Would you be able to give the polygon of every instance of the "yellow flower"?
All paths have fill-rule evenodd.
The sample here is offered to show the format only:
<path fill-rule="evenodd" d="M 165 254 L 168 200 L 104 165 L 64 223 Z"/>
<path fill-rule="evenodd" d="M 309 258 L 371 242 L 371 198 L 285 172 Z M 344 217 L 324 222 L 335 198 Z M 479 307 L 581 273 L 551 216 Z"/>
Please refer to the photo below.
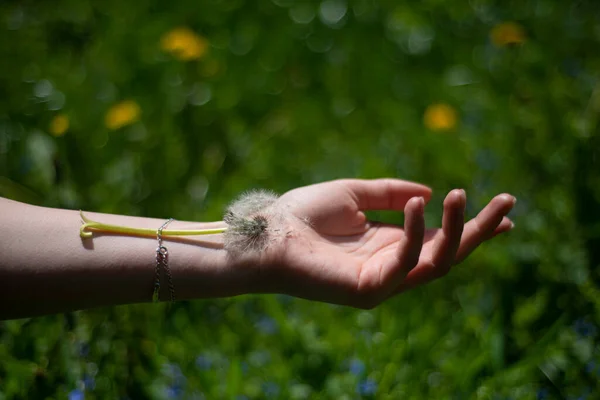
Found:
<path fill-rule="evenodd" d="M 516 44 L 520 44 L 524 42 L 526 38 L 525 32 L 522 26 L 514 22 L 503 22 L 493 27 L 491 31 L 491 39 L 494 45 L 501 47 Z"/>
<path fill-rule="evenodd" d="M 132 123 L 138 120 L 141 112 L 139 105 L 135 101 L 127 100 L 112 106 L 105 115 L 105 123 L 106 127 L 112 130 L 115 130 Z"/>
<path fill-rule="evenodd" d="M 424 116 L 424 123 L 427 128 L 437 131 L 449 130 L 455 127 L 457 123 L 457 115 L 455 109 L 446 104 L 432 104 L 426 110 Z"/>
<path fill-rule="evenodd" d="M 51 134 L 58 137 L 64 135 L 68 129 L 70 124 L 69 118 L 64 114 L 59 114 L 54 117 L 50 122 L 49 126 L 49 130 Z"/>
<path fill-rule="evenodd" d="M 161 39 L 161 49 L 172 54 L 177 58 L 183 61 L 186 61 L 200 58 L 205 54 L 208 49 L 208 43 L 206 39 L 198 35 L 188 28 L 180 27 L 172 30 L 163 35 Z"/>

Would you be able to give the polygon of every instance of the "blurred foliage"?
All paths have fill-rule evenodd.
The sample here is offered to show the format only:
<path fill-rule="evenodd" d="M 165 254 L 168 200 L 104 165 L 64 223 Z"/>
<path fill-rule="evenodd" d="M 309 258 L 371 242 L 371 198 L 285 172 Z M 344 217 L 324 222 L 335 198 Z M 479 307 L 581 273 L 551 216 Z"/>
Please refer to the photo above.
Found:
<path fill-rule="evenodd" d="M 40 205 L 202 221 L 220 219 L 225 203 L 243 190 L 261 186 L 282 192 L 294 187 L 334 178 L 395 176 L 427 183 L 436 190 L 426 218 L 431 225 L 440 219 L 443 194 L 456 186 L 467 189 L 470 217 L 496 193 L 505 191 L 516 194 L 515 231 L 486 245 L 444 279 L 391 300 L 371 312 L 275 296 L 244 296 L 240 298 L 180 303 L 168 310 L 162 306 L 136 305 L 0 323 L 0 398 L 138 399 L 151 398 L 305 399 L 310 398 L 570 399 L 597 398 L 600 387 L 600 184 L 598 119 L 600 114 L 600 8 L 595 0 L 571 2 L 498 0 L 394 2 L 327 0 L 316 2 L 287 0 L 107 1 L 65 0 L 42 2 L 8 0 L 0 3 L 0 195 Z M 398 216 L 381 212 L 372 216 L 398 222 Z"/>

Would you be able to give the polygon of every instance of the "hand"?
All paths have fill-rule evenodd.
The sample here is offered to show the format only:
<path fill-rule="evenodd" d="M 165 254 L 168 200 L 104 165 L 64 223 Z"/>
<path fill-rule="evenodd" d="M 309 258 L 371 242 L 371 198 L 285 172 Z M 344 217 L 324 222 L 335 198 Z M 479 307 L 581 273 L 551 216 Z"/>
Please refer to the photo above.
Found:
<path fill-rule="evenodd" d="M 402 291 L 424 284 L 447 274 L 452 266 L 462 261 L 483 242 L 514 227 L 506 216 L 517 201 L 512 195 L 502 194 L 494 197 L 476 217 L 464 224 L 466 193 L 462 190 L 453 190 L 445 197 L 442 227 L 426 230 L 424 226 L 424 206 L 431 198 L 431 189 L 420 184 L 394 179 L 360 180 L 349 179 L 322 183 L 292 190 L 280 197 L 276 206 L 284 208 L 293 215 L 290 230 L 286 238 L 269 247 L 262 256 L 261 271 L 269 290 L 299 297 L 362 308 L 371 308 Z M 364 213 L 368 210 L 403 210 L 405 214 L 404 227 L 368 221 Z"/>

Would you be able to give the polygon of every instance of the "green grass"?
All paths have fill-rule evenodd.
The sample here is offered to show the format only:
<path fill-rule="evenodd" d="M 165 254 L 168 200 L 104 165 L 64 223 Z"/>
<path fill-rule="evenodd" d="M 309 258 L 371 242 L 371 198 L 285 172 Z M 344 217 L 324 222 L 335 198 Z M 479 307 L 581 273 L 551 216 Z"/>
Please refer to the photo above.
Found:
<path fill-rule="evenodd" d="M 321 3 L 284 1 L 112 1 L 99 5 L 88 1 L 2 2 L 0 12 L 0 196 L 47 206 L 202 221 L 221 219 L 226 204 L 244 190 L 262 188 L 280 191 L 338 177 L 400 177 L 432 185 L 435 194 L 426 211 L 428 225 L 440 221 L 443 194 L 454 187 L 466 188 L 471 217 L 496 193 L 509 191 L 519 199 L 512 216 L 517 229 L 482 248 L 446 278 L 395 298 L 369 312 L 272 295 L 178 303 L 170 309 L 160 305 L 125 306 L 0 323 L 0 399 L 141 399 L 145 398 L 270 399 L 426 399 L 594 399 L 600 387 L 599 302 L 600 229 L 599 154 L 598 8 L 595 2 L 456 2 L 433 0 L 411 3 L 327 0 Z M 177 27 L 187 27 L 199 38 L 182 40 L 187 47 L 205 39 L 209 46 L 187 62 L 160 48 L 163 36 Z M 447 104 L 457 117 L 450 129 L 437 130 L 445 116 L 423 118 L 434 104 Z M 124 113 L 124 126 L 110 130 L 105 121 L 110 110 Z M 397 223 L 403 218 L 395 213 L 377 213 L 374 218 Z M 139 112 L 117 107 L 123 101 L 134 101 Z"/>

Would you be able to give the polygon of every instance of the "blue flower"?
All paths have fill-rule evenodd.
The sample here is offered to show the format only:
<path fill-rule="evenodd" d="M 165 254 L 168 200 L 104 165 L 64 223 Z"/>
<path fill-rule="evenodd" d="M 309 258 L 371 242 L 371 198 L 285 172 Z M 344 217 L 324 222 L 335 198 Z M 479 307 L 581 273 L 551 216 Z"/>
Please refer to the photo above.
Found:
<path fill-rule="evenodd" d="M 374 380 L 370 378 L 360 382 L 359 383 L 357 387 L 357 393 L 363 396 L 372 396 L 376 393 L 377 389 L 377 384 Z"/>
<path fill-rule="evenodd" d="M 201 355 L 197 357 L 195 362 L 197 367 L 202 370 L 206 370 L 210 369 L 212 365 L 212 361 L 210 357 L 206 355 Z"/>
<path fill-rule="evenodd" d="M 175 384 L 170 386 L 166 389 L 166 394 L 169 399 L 177 399 L 182 397 L 184 392 L 183 387 L 179 385 Z"/>
<path fill-rule="evenodd" d="M 596 365 L 595 361 L 591 361 L 587 363 L 585 367 L 585 371 L 588 373 L 593 373 L 596 369 Z"/>
<path fill-rule="evenodd" d="M 163 366 L 163 372 L 166 376 L 175 380 L 181 380 L 182 378 L 185 379 L 185 377 L 179 365 L 175 363 L 165 363 Z"/>
<path fill-rule="evenodd" d="M 265 350 L 260 350 L 262 351 L 254 351 L 248 355 L 248 361 L 251 366 L 259 368 L 263 367 L 268 364 L 271 360 L 271 356 L 270 352 Z"/>
<path fill-rule="evenodd" d="M 84 358 L 88 356 L 90 351 L 90 347 L 88 343 L 82 342 L 79 345 L 79 355 Z"/>
<path fill-rule="evenodd" d="M 575 320 L 573 328 L 578 335 L 584 337 L 591 337 L 596 335 L 597 329 L 595 325 L 587 320 L 582 318 Z"/>
<path fill-rule="evenodd" d="M 271 318 L 266 316 L 262 316 L 255 324 L 255 328 L 256 328 L 260 331 L 265 334 L 272 334 L 276 333 L 278 328 L 276 322 Z"/>
<path fill-rule="evenodd" d="M 277 397 L 279 393 L 280 389 L 279 385 L 274 382 L 270 381 L 262 384 L 262 389 L 266 397 L 269 398 Z"/>
<path fill-rule="evenodd" d="M 170 383 L 170 387 L 166 389 L 167 397 L 172 398 L 178 398 L 183 392 L 187 382 L 187 378 L 183 373 L 180 367 L 177 363 L 165 363 L 162 367 L 162 372 L 168 379 Z"/>
<path fill-rule="evenodd" d="M 95 382 L 94 377 L 93 377 L 89 375 L 85 375 L 83 379 L 83 384 L 85 388 L 85 390 L 93 390 L 95 387 Z"/>
<path fill-rule="evenodd" d="M 365 366 L 363 362 L 359 359 L 355 358 L 350 361 L 349 368 L 349 370 L 353 375 L 358 376 L 363 374 L 365 370 Z"/>
<path fill-rule="evenodd" d="M 83 391 L 79 389 L 73 389 L 68 395 L 68 399 L 71 400 L 84 400 L 85 398 L 85 396 Z"/>
<path fill-rule="evenodd" d="M 538 400 L 543 400 L 547 399 L 549 394 L 548 389 L 544 388 L 542 388 L 537 391 L 536 398 Z"/>

